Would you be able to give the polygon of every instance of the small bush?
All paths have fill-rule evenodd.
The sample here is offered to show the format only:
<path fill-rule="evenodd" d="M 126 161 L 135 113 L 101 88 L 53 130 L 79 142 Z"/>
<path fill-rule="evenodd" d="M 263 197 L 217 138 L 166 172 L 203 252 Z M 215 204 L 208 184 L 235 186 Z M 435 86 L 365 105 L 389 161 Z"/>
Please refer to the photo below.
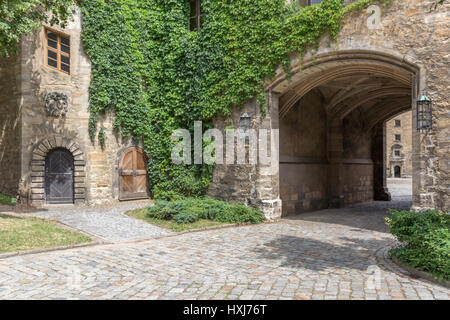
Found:
<path fill-rule="evenodd" d="M 155 190 L 154 191 L 154 199 L 161 200 L 171 201 L 182 200 L 184 197 L 178 193 L 173 191 L 160 191 L 157 189 Z"/>
<path fill-rule="evenodd" d="M 16 199 L 12 197 L 6 195 L 0 194 L 0 204 L 9 205 L 15 205 L 16 203 Z"/>
<path fill-rule="evenodd" d="M 233 204 L 205 197 L 206 198 L 186 198 L 179 200 L 171 201 L 157 200 L 154 206 L 148 208 L 148 215 L 154 218 L 166 220 L 173 220 L 179 223 L 191 223 L 202 219 L 206 219 L 220 222 L 231 223 L 260 223 L 265 221 L 265 217 L 259 210 L 245 206 L 241 204 Z"/>
<path fill-rule="evenodd" d="M 445 213 L 432 210 L 422 212 L 398 211 L 390 210 L 392 218 L 386 220 L 391 232 L 400 241 L 405 245 L 392 250 L 391 254 L 416 269 L 426 271 L 448 280 L 450 277 L 450 215 Z"/>
<path fill-rule="evenodd" d="M 180 213 L 173 216 L 173 220 L 178 223 L 181 224 L 191 223 L 195 222 L 199 220 L 199 216 L 193 213 Z"/>

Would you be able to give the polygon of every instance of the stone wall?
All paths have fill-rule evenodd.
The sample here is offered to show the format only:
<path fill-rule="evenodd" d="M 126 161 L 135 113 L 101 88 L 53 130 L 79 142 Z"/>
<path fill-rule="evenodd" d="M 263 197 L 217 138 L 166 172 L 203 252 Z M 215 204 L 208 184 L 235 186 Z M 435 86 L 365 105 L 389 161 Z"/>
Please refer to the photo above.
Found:
<path fill-rule="evenodd" d="M 20 178 L 21 165 L 19 160 L 20 156 L 20 149 L 21 121 L 19 103 L 19 98 L 20 84 L 19 80 L 20 68 L 17 57 L 11 57 L 9 58 L 0 58 L 0 193 L 15 197 L 17 194 Z"/>
<path fill-rule="evenodd" d="M 212 182 L 207 192 L 209 196 L 226 201 L 239 202 L 254 207 L 259 208 L 269 220 L 278 219 L 281 215 L 281 201 L 279 195 L 279 166 L 278 161 L 279 157 L 278 153 L 279 135 L 268 138 L 267 142 L 268 156 L 272 158 L 271 164 L 267 165 L 257 164 L 250 164 L 248 158 L 248 147 L 247 149 L 246 164 L 237 164 L 236 152 L 238 147 L 237 139 L 234 148 L 235 160 L 233 164 L 227 164 L 225 160 L 223 164 L 217 164 L 214 169 Z M 279 128 L 278 123 L 278 98 L 275 96 L 268 96 L 269 106 L 264 118 L 261 114 L 260 107 L 255 98 L 245 104 L 242 109 L 234 109 L 230 118 L 226 119 L 219 118 L 214 121 L 215 127 L 221 131 L 224 139 L 223 142 L 225 146 L 226 128 L 240 129 L 240 118 L 243 113 L 247 113 L 252 119 L 251 127 L 258 133 L 260 129 L 277 132 Z M 263 142 L 258 138 L 258 146 Z M 226 147 L 224 147 L 224 156 L 226 153 Z"/>
<path fill-rule="evenodd" d="M 283 216 L 306 211 L 322 209 L 328 207 L 327 178 L 328 161 L 327 156 L 327 118 L 320 94 L 315 91 L 311 91 L 292 108 L 289 115 L 280 121 L 280 194 L 283 205 Z"/>

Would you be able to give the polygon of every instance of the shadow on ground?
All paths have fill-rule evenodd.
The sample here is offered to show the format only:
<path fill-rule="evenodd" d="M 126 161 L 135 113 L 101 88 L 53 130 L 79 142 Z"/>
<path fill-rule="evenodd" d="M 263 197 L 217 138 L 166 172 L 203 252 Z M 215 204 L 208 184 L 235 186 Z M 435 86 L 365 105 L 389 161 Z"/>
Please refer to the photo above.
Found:
<path fill-rule="evenodd" d="M 375 254 L 376 250 L 390 245 L 391 241 L 372 238 L 366 239 L 359 239 L 343 237 L 337 238 L 340 244 L 330 243 L 314 239 L 292 236 L 283 236 L 266 243 L 262 246 L 255 248 L 253 251 L 258 254 L 260 259 L 279 260 L 283 261 L 281 266 L 285 267 L 315 271 L 324 271 L 333 268 L 348 268 L 366 272 L 370 266 L 377 264 Z"/>

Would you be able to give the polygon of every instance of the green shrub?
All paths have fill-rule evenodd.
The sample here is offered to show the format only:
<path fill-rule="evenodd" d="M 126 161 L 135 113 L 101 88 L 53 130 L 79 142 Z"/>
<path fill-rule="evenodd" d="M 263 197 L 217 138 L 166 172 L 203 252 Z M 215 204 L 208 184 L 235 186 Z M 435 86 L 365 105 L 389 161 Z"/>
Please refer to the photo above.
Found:
<path fill-rule="evenodd" d="M 235 223 L 260 223 L 265 221 L 265 217 L 259 210 L 245 206 L 241 204 L 233 204 L 205 197 L 206 198 L 186 198 L 179 200 L 171 201 L 157 200 L 154 206 L 148 208 L 148 215 L 154 218 L 166 220 L 173 220 L 179 223 L 191 223 L 202 219 L 206 219 L 220 222 Z"/>
<path fill-rule="evenodd" d="M 228 210 L 224 210 L 216 212 L 215 220 L 220 222 L 239 223 L 255 223 L 253 224 L 264 222 L 265 218 L 259 210 L 245 206 L 241 204 L 230 204 Z"/>
<path fill-rule="evenodd" d="M 422 212 L 398 211 L 390 210 L 392 218 L 386 220 L 392 234 L 396 236 L 398 240 L 404 243 L 403 246 L 393 249 L 390 253 L 399 259 L 417 269 L 426 271 L 448 280 L 450 276 L 450 216 L 449 214 L 431 210 Z"/>
<path fill-rule="evenodd" d="M 155 188 L 154 193 L 154 199 L 161 200 L 172 201 L 181 200 L 185 197 L 174 191 L 162 191 L 158 189 L 160 188 Z"/>
<path fill-rule="evenodd" d="M 0 204 L 11 205 L 15 205 L 17 201 L 16 200 L 15 198 L 11 197 L 6 195 L 0 194 Z"/>
<path fill-rule="evenodd" d="M 191 223 L 195 222 L 199 220 L 199 216 L 197 214 L 193 213 L 180 213 L 173 216 L 173 220 L 178 223 L 181 224 Z"/>
<path fill-rule="evenodd" d="M 168 220 L 172 219 L 173 215 L 179 213 L 172 208 L 171 209 L 170 202 L 162 200 L 157 200 L 154 206 L 147 208 L 149 216 L 155 218 L 163 220 Z"/>

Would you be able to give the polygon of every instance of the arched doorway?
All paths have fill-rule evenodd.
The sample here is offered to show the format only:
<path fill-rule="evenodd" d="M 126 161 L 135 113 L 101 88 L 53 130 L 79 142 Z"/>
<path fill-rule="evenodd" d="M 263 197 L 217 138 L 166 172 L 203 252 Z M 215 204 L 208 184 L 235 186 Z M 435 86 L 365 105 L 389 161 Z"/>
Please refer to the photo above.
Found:
<path fill-rule="evenodd" d="M 45 198 L 47 203 L 58 204 L 70 204 L 74 203 L 74 159 L 71 153 L 67 150 L 63 148 L 57 148 L 50 151 L 47 155 L 45 161 Z"/>
<path fill-rule="evenodd" d="M 131 147 L 124 151 L 120 164 L 119 177 L 119 200 L 126 200 L 143 199 L 148 198 L 147 167 L 147 162 L 142 149 L 135 147 Z"/>
<path fill-rule="evenodd" d="M 328 53 L 304 60 L 301 66 L 292 66 L 293 73 L 290 83 L 284 75 L 277 76 L 269 89 L 276 98 L 279 112 L 279 157 L 280 161 L 279 180 L 280 197 L 282 201 L 282 215 L 287 215 L 375 200 L 390 200 L 392 196 L 387 192 L 385 167 L 385 122 L 395 115 L 412 109 L 412 102 L 417 91 L 416 70 L 415 66 L 382 53 L 358 51 L 347 51 L 336 53 Z"/>
<path fill-rule="evenodd" d="M 394 174 L 395 178 L 401 178 L 401 170 L 400 166 L 395 166 L 394 169 Z"/>

